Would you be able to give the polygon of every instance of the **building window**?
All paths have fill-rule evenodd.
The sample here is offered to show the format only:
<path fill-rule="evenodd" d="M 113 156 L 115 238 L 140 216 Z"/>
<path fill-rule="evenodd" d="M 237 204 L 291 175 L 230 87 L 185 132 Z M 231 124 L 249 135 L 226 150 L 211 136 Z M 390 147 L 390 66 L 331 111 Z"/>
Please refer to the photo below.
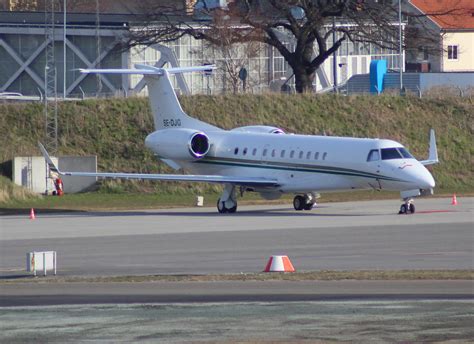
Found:
<path fill-rule="evenodd" d="M 458 45 L 448 45 L 448 60 L 457 60 L 458 58 Z"/>

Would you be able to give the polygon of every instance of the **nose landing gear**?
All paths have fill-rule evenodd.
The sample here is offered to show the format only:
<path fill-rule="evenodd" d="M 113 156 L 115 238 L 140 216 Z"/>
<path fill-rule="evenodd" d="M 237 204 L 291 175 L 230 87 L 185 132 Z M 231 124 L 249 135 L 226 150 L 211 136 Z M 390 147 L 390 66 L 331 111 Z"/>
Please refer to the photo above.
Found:
<path fill-rule="evenodd" d="M 316 196 L 311 193 L 307 193 L 309 194 L 295 196 L 293 202 L 294 209 L 298 211 L 303 210 L 311 210 L 316 203 Z"/>
<path fill-rule="evenodd" d="M 402 204 L 400 208 L 399 214 L 406 214 L 411 213 L 411 214 L 415 213 L 415 208 L 414 201 L 412 198 L 404 200 L 406 202 Z"/>

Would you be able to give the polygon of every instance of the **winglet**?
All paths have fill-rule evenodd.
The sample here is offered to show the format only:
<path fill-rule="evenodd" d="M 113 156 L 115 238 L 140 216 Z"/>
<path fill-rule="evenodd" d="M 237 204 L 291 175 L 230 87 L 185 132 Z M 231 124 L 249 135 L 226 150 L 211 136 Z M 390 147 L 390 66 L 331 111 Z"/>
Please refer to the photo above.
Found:
<path fill-rule="evenodd" d="M 38 141 L 38 145 L 40 149 L 42 154 L 46 161 L 51 172 L 62 174 L 62 173 L 57 167 L 50 157 L 44 146 L 39 142 Z"/>
<path fill-rule="evenodd" d="M 430 165 L 435 164 L 439 162 L 436 142 L 435 133 L 434 129 L 431 129 L 430 132 L 429 154 L 429 156 L 427 160 L 419 161 L 424 165 Z"/>

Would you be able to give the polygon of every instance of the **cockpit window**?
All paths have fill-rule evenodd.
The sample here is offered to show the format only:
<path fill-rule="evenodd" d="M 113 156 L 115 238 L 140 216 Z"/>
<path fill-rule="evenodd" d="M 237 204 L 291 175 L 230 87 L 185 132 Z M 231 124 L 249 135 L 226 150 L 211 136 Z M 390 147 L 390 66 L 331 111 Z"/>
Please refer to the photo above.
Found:
<path fill-rule="evenodd" d="M 402 155 L 400 153 L 397 148 L 384 148 L 386 149 L 381 149 L 381 152 L 382 160 L 401 159 L 402 159 Z"/>
<path fill-rule="evenodd" d="M 404 158 L 410 159 L 414 159 L 414 157 L 410 154 L 406 148 L 402 147 L 397 149 L 399 150 L 400 154 L 401 153 Z"/>
<path fill-rule="evenodd" d="M 379 150 L 378 149 L 374 149 L 369 152 L 367 159 L 367 161 L 376 161 L 380 160 Z"/>

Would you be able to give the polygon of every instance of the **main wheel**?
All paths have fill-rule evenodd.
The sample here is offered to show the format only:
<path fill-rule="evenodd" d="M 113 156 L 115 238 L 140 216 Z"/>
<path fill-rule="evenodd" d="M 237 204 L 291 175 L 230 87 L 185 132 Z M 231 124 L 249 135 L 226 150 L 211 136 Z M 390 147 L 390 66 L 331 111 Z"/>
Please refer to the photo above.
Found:
<path fill-rule="evenodd" d="M 220 197 L 217 201 L 217 208 L 219 213 L 225 213 L 229 210 L 225 207 L 225 203 L 221 201 Z"/>
<path fill-rule="evenodd" d="M 309 203 L 305 204 L 305 205 L 303 209 L 306 210 L 311 210 L 313 208 L 314 204 L 315 203 Z"/>
<path fill-rule="evenodd" d="M 293 204 L 295 210 L 299 211 L 304 209 L 305 205 L 305 200 L 303 196 L 298 195 L 294 197 Z"/>
<path fill-rule="evenodd" d="M 227 209 L 227 212 L 230 213 L 235 213 L 237 209 L 237 203 L 236 205 L 232 207 Z"/>
<path fill-rule="evenodd" d="M 402 204 L 400 208 L 399 214 L 406 214 L 407 212 L 407 208 L 406 204 Z"/>
<path fill-rule="evenodd" d="M 415 206 L 412 202 L 409 206 L 410 213 L 414 214 L 415 212 Z"/>

